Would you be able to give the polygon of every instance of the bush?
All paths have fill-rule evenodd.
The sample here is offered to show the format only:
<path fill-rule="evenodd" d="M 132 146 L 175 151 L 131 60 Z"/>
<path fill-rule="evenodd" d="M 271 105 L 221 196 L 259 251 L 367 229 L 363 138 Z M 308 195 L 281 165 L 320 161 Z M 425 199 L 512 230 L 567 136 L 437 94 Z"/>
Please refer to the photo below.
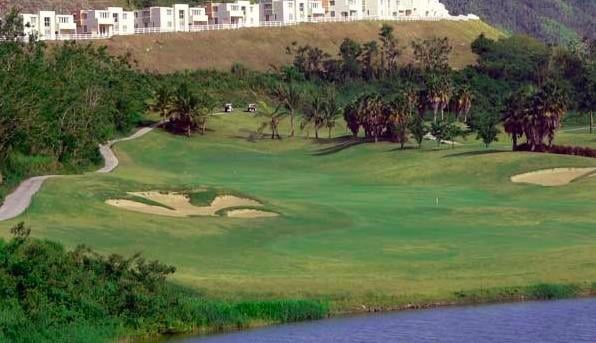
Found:
<path fill-rule="evenodd" d="M 103 341 L 120 335 L 181 333 L 200 328 L 215 330 L 227 328 L 240 328 L 248 326 L 254 320 L 270 322 L 288 322 L 323 318 L 330 312 L 326 303 L 306 300 L 281 300 L 232 302 L 204 299 L 193 292 L 173 285 L 166 278 L 174 272 L 175 268 L 156 261 L 148 261 L 138 255 L 127 258 L 118 255 L 102 256 L 85 247 L 79 247 L 73 251 L 68 251 L 58 243 L 31 239 L 29 229 L 20 224 L 12 230 L 14 238 L 7 242 L 0 240 L 0 341 L 20 342 Z"/>

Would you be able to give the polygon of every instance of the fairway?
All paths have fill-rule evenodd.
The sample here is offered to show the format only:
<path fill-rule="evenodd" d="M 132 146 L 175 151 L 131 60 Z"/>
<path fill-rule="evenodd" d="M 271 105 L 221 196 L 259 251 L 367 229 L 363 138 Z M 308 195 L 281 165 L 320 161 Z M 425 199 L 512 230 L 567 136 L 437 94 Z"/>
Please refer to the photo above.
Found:
<path fill-rule="evenodd" d="M 111 175 L 90 174 L 52 179 L 45 184 L 25 214 L 11 221 L 0 223 L 3 236 L 8 237 L 8 228 L 21 221 L 32 227 L 34 236 L 55 240 L 72 247 L 82 243 L 104 253 L 131 254 L 137 252 L 178 267 L 173 280 L 211 296 L 231 299 L 262 298 L 329 298 L 346 307 L 420 297 L 440 298 L 456 291 L 499 286 L 520 286 L 542 282 L 565 282 L 596 281 L 596 177 L 582 178 L 560 188 L 511 183 L 510 176 L 544 169 L 596 167 L 595 159 L 543 154 L 513 153 L 505 136 L 492 151 L 471 139 L 454 149 L 427 141 L 422 150 L 386 143 L 349 145 L 342 138 L 322 139 L 247 140 L 260 123 L 246 114 L 214 117 L 207 134 L 186 138 L 156 130 L 137 140 L 118 144 L 115 149 L 121 164 Z M 128 192 L 183 191 L 206 188 L 248 196 L 280 216 L 248 219 L 223 216 L 170 217 L 130 211 L 105 204 L 107 200 L 122 198 Z M 581 133 L 562 133 L 557 142 L 596 146 L 593 136 Z M 335 136 L 346 134 L 343 128 L 336 129 Z"/>

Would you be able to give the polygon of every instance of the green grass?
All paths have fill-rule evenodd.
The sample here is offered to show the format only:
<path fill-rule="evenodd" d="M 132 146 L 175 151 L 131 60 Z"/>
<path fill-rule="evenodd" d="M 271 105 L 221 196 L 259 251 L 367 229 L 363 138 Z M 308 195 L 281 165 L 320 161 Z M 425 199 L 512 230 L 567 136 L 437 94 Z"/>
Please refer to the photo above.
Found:
<path fill-rule="evenodd" d="M 596 160 L 569 156 L 508 152 L 510 144 L 505 136 L 489 151 L 470 137 L 461 147 L 436 149 L 435 142 L 425 142 L 423 149 L 399 150 L 395 143 L 362 144 L 339 150 L 339 140 L 317 142 L 302 138 L 250 142 L 245 137 L 260 124 L 245 113 L 214 118 L 209 124 L 214 131 L 190 139 L 156 131 L 138 140 L 116 145 L 121 165 L 113 174 L 76 176 L 49 180 L 26 214 L 10 222 L 0 223 L 3 235 L 7 236 L 10 225 L 23 220 L 34 229 L 34 236 L 60 241 L 70 247 L 83 243 L 105 253 L 131 254 L 137 252 L 178 267 L 173 281 L 195 289 L 208 297 L 233 301 L 276 299 L 328 299 L 335 311 L 355 309 L 364 303 L 389 305 L 429 299 L 452 299 L 455 293 L 506 287 L 527 287 L 542 283 L 563 284 L 596 281 L 596 212 L 594 208 L 596 178 L 586 178 L 564 187 L 548 188 L 510 183 L 510 175 L 546 168 L 596 166 Z M 244 219 L 221 217 L 167 218 L 126 211 L 105 205 L 105 193 L 146 190 L 193 189 L 204 188 L 248 195 L 264 202 L 269 209 L 282 215 L 276 218 Z M 556 143 L 596 146 L 596 137 L 582 132 L 562 133 Z M 342 126 L 335 131 L 336 136 L 346 133 Z M 551 289 L 543 294 L 565 292 Z"/>

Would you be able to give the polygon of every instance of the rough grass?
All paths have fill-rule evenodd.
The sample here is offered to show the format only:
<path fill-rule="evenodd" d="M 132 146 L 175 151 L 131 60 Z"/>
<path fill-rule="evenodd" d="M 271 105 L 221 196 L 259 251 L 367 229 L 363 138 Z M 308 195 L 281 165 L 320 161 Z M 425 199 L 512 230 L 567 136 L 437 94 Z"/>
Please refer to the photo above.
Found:
<path fill-rule="evenodd" d="M 114 174 L 77 176 L 50 180 L 39 193 L 27 213 L 11 222 L 0 223 L 1 233 L 6 235 L 9 227 L 22 219 L 35 229 L 34 235 L 62 242 L 71 247 L 83 243 L 107 253 L 112 252 L 128 255 L 137 251 L 179 267 L 174 281 L 199 290 L 208 297 L 236 301 L 251 299 L 329 299 L 334 311 L 359 309 L 363 305 L 407 303 L 421 303 L 439 299 L 454 299 L 455 292 L 516 286 L 525 287 L 542 283 L 565 284 L 596 280 L 596 213 L 594 209 L 596 178 L 587 178 L 563 187 L 548 188 L 510 183 L 510 175 L 557 167 L 595 167 L 596 160 L 569 156 L 509 152 L 510 143 L 504 135 L 492 149 L 484 149 L 481 143 L 469 138 L 462 146 L 436 148 L 435 142 L 425 142 L 422 150 L 414 149 L 401 150 L 389 143 L 363 144 L 342 148 L 343 127 L 337 127 L 332 140 L 294 139 L 249 141 L 245 138 L 260 125 L 258 120 L 241 114 L 213 118 L 208 135 L 185 138 L 158 131 L 134 141 L 118 144 L 115 149 L 122 163 Z M 105 205 L 102 194 L 133 189 L 175 189 L 179 187 L 225 189 L 256 197 L 283 215 L 256 221 L 225 218 L 170 218 L 134 213 Z M 577 132 L 560 134 L 556 144 L 596 146 L 595 136 Z M 537 289 L 536 293 L 548 298 L 567 291 Z M 289 132 L 285 122 L 280 132 Z"/>
<path fill-rule="evenodd" d="M 110 52 L 116 54 L 130 53 L 137 62 L 139 69 L 165 73 L 189 69 L 210 69 L 229 70 L 231 65 L 238 62 L 257 70 L 268 70 L 272 65 L 279 66 L 291 62 L 291 57 L 285 53 L 285 48 L 295 41 L 300 45 L 308 44 L 316 46 L 335 56 L 342 40 L 347 37 L 362 42 L 377 38 L 382 22 L 354 22 L 348 23 L 304 24 L 297 26 L 278 28 L 251 28 L 239 30 L 217 31 L 194 33 L 182 33 L 123 36 L 104 41 L 94 42 L 98 44 L 106 44 Z M 500 31 L 480 21 L 456 22 L 450 21 L 438 22 L 408 22 L 400 23 L 390 22 L 395 28 L 395 32 L 402 45 L 407 46 L 414 39 L 435 36 L 447 36 L 454 48 L 451 60 L 452 67 L 459 68 L 476 62 L 476 56 L 471 52 L 470 43 L 482 33 L 492 38 L 498 38 L 504 35 Z M 411 52 L 409 48 L 405 55 L 404 63 L 411 60 Z"/>

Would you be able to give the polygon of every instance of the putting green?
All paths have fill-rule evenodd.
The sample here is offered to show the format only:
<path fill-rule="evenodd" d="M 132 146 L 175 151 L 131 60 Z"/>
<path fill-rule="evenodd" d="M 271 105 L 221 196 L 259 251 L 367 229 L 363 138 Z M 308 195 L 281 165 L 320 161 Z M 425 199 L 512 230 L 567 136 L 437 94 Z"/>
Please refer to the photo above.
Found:
<path fill-rule="evenodd" d="M 137 252 L 179 267 L 173 280 L 203 291 L 206 295 L 229 298 L 330 297 L 345 306 L 381 301 L 393 297 L 440 296 L 454 291 L 485 287 L 523 285 L 539 282 L 596 281 L 596 178 L 584 178 L 563 187 L 548 188 L 510 182 L 512 175 L 549 168 L 596 167 L 596 160 L 578 157 L 506 152 L 509 144 L 503 136 L 496 150 L 486 150 L 474 140 L 453 149 L 447 147 L 437 150 L 434 142 L 426 142 L 423 149 L 399 150 L 396 145 L 386 143 L 353 145 L 341 139 L 315 141 L 303 138 L 251 141 L 246 139 L 259 123 L 245 114 L 216 117 L 210 124 L 213 131 L 190 139 L 156 131 L 135 141 L 122 143 L 115 148 L 122 165 L 111 175 L 92 174 L 49 180 L 24 216 L 0 224 L 3 236 L 8 236 L 8 228 L 21 220 L 33 228 L 34 235 L 63 242 L 69 247 L 84 243 L 102 252 L 128 254 Z M 104 203 L 128 191 L 198 189 L 203 187 L 227 190 L 259 199 L 267 210 L 282 214 L 272 218 L 169 217 L 126 211 Z M 595 146 L 590 135 L 562 133 L 558 143 L 572 142 Z M 338 128 L 336 134 L 344 134 L 344 128 Z"/>

